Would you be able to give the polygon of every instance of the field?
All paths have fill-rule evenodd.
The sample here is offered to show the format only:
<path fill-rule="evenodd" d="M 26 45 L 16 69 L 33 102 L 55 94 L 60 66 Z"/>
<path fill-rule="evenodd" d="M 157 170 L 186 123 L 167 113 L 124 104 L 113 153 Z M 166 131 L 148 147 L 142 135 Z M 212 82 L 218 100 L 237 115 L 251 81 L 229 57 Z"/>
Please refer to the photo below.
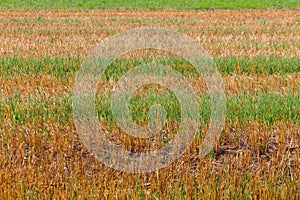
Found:
<path fill-rule="evenodd" d="M 31 4 L 18 6 L 0 1 L 4 10 L 0 11 L 0 178 L 0 196 L 4 199 L 172 199 L 300 199 L 300 32 L 300 11 L 291 9 L 277 10 L 207 10 L 191 11 L 95 10 L 91 11 L 17 10 L 6 10 L 12 8 L 29 8 Z M 166 108 L 168 121 L 163 133 L 154 138 L 152 146 L 143 139 L 134 139 L 120 131 L 113 118 L 110 106 L 112 88 L 126 71 L 142 63 L 164 63 L 181 72 L 192 86 L 199 99 L 201 122 L 196 138 L 183 157 L 161 170 L 151 173 L 141 173 L 133 174 L 119 171 L 106 167 L 85 149 L 75 128 L 72 112 L 72 92 L 75 81 L 75 76 L 84 59 L 97 43 L 106 38 L 130 29 L 144 26 L 168 28 L 185 34 L 197 40 L 213 57 L 219 71 L 224 78 L 227 98 L 227 109 L 225 126 L 220 139 L 211 152 L 204 158 L 199 158 L 198 154 L 210 119 L 210 106 L 207 90 L 203 81 L 188 62 L 181 58 L 165 52 L 147 50 L 134 52 L 116 60 L 109 67 L 98 85 L 96 104 L 99 122 L 109 137 L 134 151 L 151 149 L 155 146 L 160 148 L 167 138 L 174 136 L 180 115 L 178 103 L 174 97 L 168 90 L 155 86 L 144 87 L 131 98 L 132 119 L 139 124 L 146 124 L 149 120 L 146 112 L 153 103 L 162 103 Z M 286 4 L 270 5 L 272 1 L 267 1 L 270 8 L 280 8 L 299 7 L 298 0 Z M 265 8 L 254 3 L 252 8 Z M 116 8 L 112 3 L 104 9 Z M 193 6 L 188 4 L 181 9 L 188 9 Z M 80 9 L 79 5 L 70 8 Z M 138 6 L 131 9 L 146 7 Z M 235 8 L 233 3 L 229 8 Z"/>
<path fill-rule="evenodd" d="M 166 1 L 160 0 L 155 1 L 149 0 L 125 0 L 127 1 L 111 0 L 108 1 L 104 0 L 97 0 L 93 1 L 87 0 L 55 0 L 42 0 L 38 1 L 30 0 L 22 1 L 24 0 L 0 0 L 0 8 L 5 9 L 36 9 L 75 10 L 105 9 L 115 9 L 120 10 L 135 9 L 160 10 L 164 9 L 173 10 L 189 10 L 212 9 L 288 9 L 286 8 L 293 9 L 300 8 L 300 2 L 297 0 L 247 0 L 240 1 L 234 0 L 210 0 L 204 1 L 192 0 L 188 1 L 184 0 L 176 0 L 178 1 L 170 0 Z"/>

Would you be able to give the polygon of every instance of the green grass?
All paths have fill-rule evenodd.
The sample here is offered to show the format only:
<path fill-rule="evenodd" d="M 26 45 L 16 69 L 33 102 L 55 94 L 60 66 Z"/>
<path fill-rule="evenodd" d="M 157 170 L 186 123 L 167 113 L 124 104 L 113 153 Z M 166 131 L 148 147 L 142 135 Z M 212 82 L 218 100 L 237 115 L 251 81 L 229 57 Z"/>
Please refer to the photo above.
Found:
<path fill-rule="evenodd" d="M 148 0 L 124 0 L 122 1 L 110 0 L 43 0 L 37 1 L 31 0 L 0 0 L 0 9 L 53 9 L 57 10 L 66 9 L 78 10 L 101 9 L 139 9 L 162 10 L 168 9 L 177 10 L 188 10 L 211 9 L 267 9 L 300 8 L 300 1 L 296 0 L 240 0 L 242 1 L 234 0 L 223 0 L 225 1 L 218 0 L 212 1 L 214 0 L 192 0 L 188 1 L 184 0 L 170 0 L 166 1 L 160 0 L 156 1 Z"/>
<path fill-rule="evenodd" d="M 295 124 L 300 125 L 300 114 L 298 110 L 300 106 L 300 93 L 295 95 L 289 94 L 285 95 L 273 94 L 263 92 L 250 96 L 245 93 L 239 96 L 231 96 L 227 97 L 227 111 L 226 116 L 229 121 L 233 122 L 237 120 L 241 123 L 246 123 L 250 120 L 259 121 L 265 124 L 273 124 L 279 120 L 289 120 L 294 122 Z M 23 99 L 17 94 L 9 99 L 0 101 L 0 121 L 9 119 L 14 123 L 25 125 L 29 123 L 36 123 L 40 125 L 45 125 L 50 121 L 64 125 L 68 125 L 72 120 L 72 96 L 63 96 L 53 99 L 52 98 L 40 99 L 31 98 Z M 159 94 L 152 92 L 142 99 L 134 95 L 130 104 L 131 114 L 133 121 L 140 123 L 147 123 L 148 118 L 146 117 L 148 110 L 153 103 L 160 103 L 166 109 L 167 119 L 174 121 L 180 120 L 180 108 L 174 97 L 168 93 Z M 115 124 L 110 105 L 111 101 L 109 96 L 101 96 L 97 97 L 95 105 L 98 113 L 98 117 L 102 119 L 109 125 Z M 209 96 L 199 98 L 199 114 L 202 122 L 207 123 L 210 117 L 210 110 L 211 106 Z"/>
<path fill-rule="evenodd" d="M 77 70 L 79 70 L 83 60 L 78 58 L 49 58 L 51 57 L 40 59 L 13 57 L 9 57 L 7 58 L 0 58 L 0 77 L 5 78 L 22 76 L 27 75 L 49 75 L 66 80 L 74 78 Z M 262 75 L 268 75 L 277 74 L 284 75 L 290 73 L 295 73 L 300 72 L 300 58 L 296 57 L 292 58 L 283 58 L 274 56 L 266 57 L 260 56 L 255 58 L 239 57 L 213 58 L 219 70 L 222 75 L 243 74 L 251 75 L 255 74 Z M 147 63 L 152 63 L 151 59 L 140 60 L 136 59 L 127 60 L 117 59 L 108 67 L 105 73 L 106 80 L 112 79 L 116 80 L 122 76 L 128 70 L 139 65 Z M 153 62 L 168 65 L 177 70 L 185 76 L 189 76 L 193 77 L 197 76 L 196 69 L 183 59 L 177 58 L 158 58 Z"/>

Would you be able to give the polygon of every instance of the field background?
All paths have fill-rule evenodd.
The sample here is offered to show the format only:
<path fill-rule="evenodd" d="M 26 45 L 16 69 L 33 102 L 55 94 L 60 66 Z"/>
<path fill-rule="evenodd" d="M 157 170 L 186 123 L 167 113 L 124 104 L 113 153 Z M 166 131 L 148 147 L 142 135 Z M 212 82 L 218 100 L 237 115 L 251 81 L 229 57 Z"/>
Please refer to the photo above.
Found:
<path fill-rule="evenodd" d="M 37 2 L 31 1 L 0 1 L 0 96 L 0 197 L 4 199 L 148 199 L 300 199 L 300 194 L 300 127 L 300 1 L 149 1 L 125 1 L 121 3 L 116 1 L 41 1 Z M 100 124 L 114 142 L 123 144 L 125 148 L 135 151 L 147 150 L 160 147 L 176 134 L 176 130 L 180 116 L 178 102 L 168 90 L 155 86 L 144 87 L 133 96 L 131 103 L 132 116 L 136 123 L 143 124 L 148 122 L 147 111 L 152 103 L 162 103 L 167 111 L 168 122 L 163 132 L 149 142 L 141 139 L 134 139 L 123 133 L 116 127 L 110 108 L 110 95 L 113 87 L 121 76 L 128 70 L 142 63 L 160 63 L 167 64 L 182 73 L 191 84 L 199 98 L 201 122 L 195 141 L 183 157 L 164 169 L 153 173 L 135 174 L 123 173 L 106 167 L 96 160 L 83 146 L 76 131 L 72 117 L 72 92 L 76 72 L 80 67 L 85 56 L 103 39 L 126 30 L 144 26 L 168 28 L 185 34 L 197 40 L 213 57 L 218 68 L 226 83 L 227 106 L 226 123 L 219 142 L 211 153 L 203 159 L 197 157 L 209 121 L 210 107 L 207 91 L 203 81 L 190 64 L 184 60 L 168 53 L 150 50 L 135 52 L 114 61 L 99 83 L 96 104 Z"/>
<path fill-rule="evenodd" d="M 45 0 L 36 1 L 32 0 L 0 0 L 0 7 L 6 9 L 58 9 L 71 10 L 107 9 L 115 9 L 119 10 L 130 9 L 136 9 L 159 10 L 163 9 L 182 10 L 215 9 L 281 9 L 288 8 L 293 9 L 300 8 L 300 2 L 296 0 L 244 0 L 240 1 L 236 0 L 189 0 L 190 1 L 182 0 L 160 0 L 156 1 L 148 0 L 125 0 L 121 1 L 115 0 L 97 0 L 93 1 L 87 0 Z"/>

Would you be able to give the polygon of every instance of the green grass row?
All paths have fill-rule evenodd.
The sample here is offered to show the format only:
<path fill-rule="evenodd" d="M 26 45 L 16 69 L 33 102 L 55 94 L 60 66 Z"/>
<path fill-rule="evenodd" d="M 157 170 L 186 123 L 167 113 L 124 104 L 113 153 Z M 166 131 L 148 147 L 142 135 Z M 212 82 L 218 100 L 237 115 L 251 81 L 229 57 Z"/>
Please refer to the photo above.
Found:
<path fill-rule="evenodd" d="M 285 95 L 273 94 L 263 92 L 250 96 L 244 94 L 237 96 L 231 96 L 227 97 L 227 119 L 231 122 L 239 121 L 239 123 L 247 123 L 247 121 L 255 120 L 267 124 L 273 124 L 279 120 L 289 120 L 294 122 L 295 124 L 300 125 L 300 115 L 299 111 L 300 103 L 300 92 L 296 95 L 289 94 Z M 17 124 L 37 123 L 41 125 L 45 125 L 50 122 L 57 123 L 64 125 L 68 125 L 72 120 L 72 106 L 73 98 L 70 96 L 64 96 L 54 99 L 50 98 L 46 99 L 35 99 L 33 98 L 23 99 L 17 94 L 9 99 L 0 101 L 0 128 L 3 120 L 9 120 Z M 133 94 L 129 107 L 133 121 L 143 124 L 148 122 L 148 110 L 152 104 L 161 104 L 164 108 L 167 115 L 167 119 L 174 121 L 180 120 L 181 114 L 179 104 L 174 96 L 172 92 L 166 92 L 162 94 L 158 94 L 152 91 L 143 98 L 139 98 L 139 94 Z M 98 96 L 95 101 L 96 109 L 98 113 L 98 117 L 102 119 L 108 124 L 115 124 L 111 109 L 111 100 L 109 96 Z M 209 96 L 199 98 L 199 114 L 202 122 L 207 123 L 210 117 L 211 110 L 211 105 Z"/>
<path fill-rule="evenodd" d="M 79 70 L 82 64 L 83 60 L 78 58 L 49 58 L 51 57 L 40 59 L 13 57 L 9 57 L 7 58 L 0 58 L 0 77 L 7 78 L 15 76 L 32 75 L 36 76 L 39 75 L 51 75 L 65 80 L 69 78 L 74 78 L 76 71 Z M 222 75 L 243 74 L 252 75 L 250 74 L 267 75 L 278 74 L 283 75 L 289 73 L 293 73 L 300 72 L 300 58 L 296 57 L 288 58 L 283 58 L 274 56 L 266 57 L 261 56 L 253 58 L 243 57 L 238 57 L 214 58 L 215 63 L 219 71 Z M 142 64 L 153 63 L 153 59 L 133 59 L 131 60 L 117 59 L 106 69 L 105 74 L 107 80 L 112 78 L 115 79 L 119 78 L 127 71 L 132 68 Z M 178 58 L 159 58 L 154 61 L 154 63 L 167 65 L 177 70 L 185 76 L 197 76 L 196 69 L 185 60 Z"/>
<path fill-rule="evenodd" d="M 116 9 L 120 10 L 129 9 L 133 9 L 168 10 L 189 10 L 212 9 L 267 9 L 300 8 L 300 2 L 297 0 L 240 0 L 242 1 L 234 0 L 192 0 L 188 1 L 184 0 L 159 0 L 155 1 L 151 0 L 84 0 L 41 0 L 37 1 L 31 0 L 0 0 L 0 9 L 52 9 L 59 10 L 63 9 L 70 10 L 79 10 L 102 9 Z"/>

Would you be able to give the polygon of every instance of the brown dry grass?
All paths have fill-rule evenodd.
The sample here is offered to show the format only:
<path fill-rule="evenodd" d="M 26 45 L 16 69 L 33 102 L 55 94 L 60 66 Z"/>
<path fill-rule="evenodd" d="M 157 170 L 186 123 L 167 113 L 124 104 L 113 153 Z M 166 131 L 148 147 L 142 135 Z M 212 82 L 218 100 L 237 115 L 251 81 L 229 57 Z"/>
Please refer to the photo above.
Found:
<path fill-rule="evenodd" d="M 266 55 L 291 56 L 296 57 L 300 55 L 299 49 L 299 32 L 300 26 L 298 21 L 300 17 L 298 10 L 266 11 L 253 11 L 215 11 L 183 12 L 124 12 L 104 11 L 86 12 L 50 11 L 46 12 L 0 11 L 0 26 L 1 30 L 0 41 L 0 57 L 6 56 L 17 55 L 23 57 L 64 56 L 84 56 L 87 52 L 93 48 L 96 43 L 113 34 L 139 27 L 150 26 L 168 28 L 182 32 L 198 40 L 208 52 L 215 56 L 222 57 L 231 55 L 236 56 L 249 56 Z"/>
<path fill-rule="evenodd" d="M 36 98 L 34 99 L 52 98 L 56 98 L 64 95 L 68 96 L 72 95 L 72 91 L 74 86 L 74 77 L 69 79 L 68 81 L 48 75 L 40 75 L 36 76 L 30 75 L 24 75 L 20 77 L 0 78 L 0 100 L 4 100 L 15 95 L 17 91 L 22 99 L 28 98 L 31 96 Z M 284 95 L 288 92 L 295 95 L 299 92 L 300 88 L 299 84 L 300 80 L 300 73 L 292 73 L 285 75 L 269 75 L 265 76 L 261 75 L 236 75 L 224 76 L 226 95 L 238 95 L 242 94 L 246 91 L 248 95 L 250 95 L 261 92 L 266 91 L 270 93 L 278 93 Z M 187 78 L 186 80 L 189 82 L 195 92 L 195 94 L 199 96 L 206 93 L 207 89 L 203 80 L 198 78 Z M 116 83 L 114 82 L 108 82 L 103 80 L 98 83 L 97 93 L 101 94 L 110 92 Z"/>
<path fill-rule="evenodd" d="M 188 199 L 197 197 L 202 198 L 220 199 L 228 198 L 229 192 L 234 196 L 244 193 L 245 198 L 254 192 L 256 199 L 265 199 L 286 198 L 288 194 L 292 199 L 297 197 L 297 182 L 300 173 L 299 152 L 300 137 L 299 127 L 287 122 L 278 122 L 272 127 L 255 122 L 250 122 L 246 125 L 242 125 L 238 122 L 229 126 L 228 122 L 222 134 L 221 142 L 215 147 L 216 155 L 212 158 L 199 159 L 197 155 L 199 144 L 199 139 L 194 142 L 190 151 L 182 158 L 166 168 L 155 173 L 135 174 L 122 173 L 105 167 L 100 163 L 84 149 L 73 126 L 64 127 L 51 123 L 42 128 L 48 130 L 49 136 L 41 135 L 41 129 L 36 124 L 16 125 L 13 128 L 8 120 L 2 126 L 6 134 L 1 143 L 1 182 L 7 184 L 1 184 L 1 196 L 6 199 L 15 198 L 31 197 L 35 196 L 39 198 L 68 199 L 76 195 L 78 199 L 86 197 L 92 198 L 96 197 L 108 199 L 117 198 L 124 198 L 130 192 L 133 198 L 139 198 L 138 189 L 151 199 L 151 195 L 156 194 L 159 199 L 169 194 L 167 198 L 173 199 L 175 194 L 181 196 L 182 188 L 186 189 L 184 198 Z"/>

